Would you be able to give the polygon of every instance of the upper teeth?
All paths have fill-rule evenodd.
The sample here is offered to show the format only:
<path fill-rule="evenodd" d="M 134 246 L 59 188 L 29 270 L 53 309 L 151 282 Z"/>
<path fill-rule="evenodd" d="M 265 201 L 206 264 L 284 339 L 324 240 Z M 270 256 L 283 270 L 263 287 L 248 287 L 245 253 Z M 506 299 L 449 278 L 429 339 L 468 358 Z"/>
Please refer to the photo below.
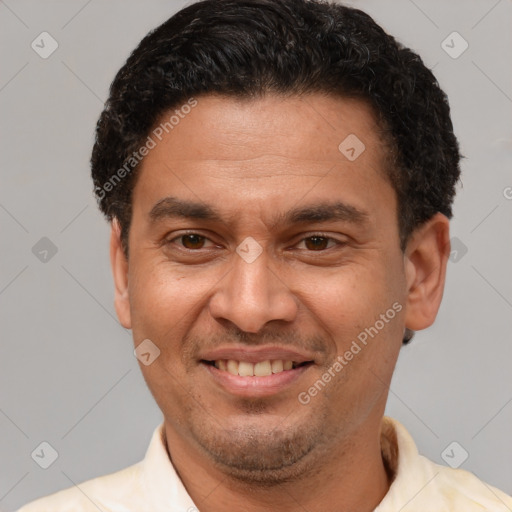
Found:
<path fill-rule="evenodd" d="M 232 375 L 247 376 L 266 376 L 286 370 L 291 370 L 293 367 L 293 362 L 290 360 L 267 360 L 256 363 L 232 360 L 216 360 L 214 364 L 216 368 L 231 373 Z"/>

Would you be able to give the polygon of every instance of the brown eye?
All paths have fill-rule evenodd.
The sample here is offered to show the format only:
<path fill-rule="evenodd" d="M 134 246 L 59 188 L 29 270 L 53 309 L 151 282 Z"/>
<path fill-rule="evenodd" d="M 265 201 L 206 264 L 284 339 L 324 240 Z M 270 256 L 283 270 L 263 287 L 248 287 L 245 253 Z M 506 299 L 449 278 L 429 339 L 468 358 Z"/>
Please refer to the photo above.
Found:
<path fill-rule="evenodd" d="M 189 234 L 179 237 L 182 241 L 183 246 L 188 249 L 201 249 L 204 245 L 205 237 L 195 234 Z"/>
<path fill-rule="evenodd" d="M 318 250 L 325 250 L 327 247 L 329 239 L 325 237 L 312 236 L 314 237 L 309 237 L 304 239 L 306 248 L 313 251 Z"/>

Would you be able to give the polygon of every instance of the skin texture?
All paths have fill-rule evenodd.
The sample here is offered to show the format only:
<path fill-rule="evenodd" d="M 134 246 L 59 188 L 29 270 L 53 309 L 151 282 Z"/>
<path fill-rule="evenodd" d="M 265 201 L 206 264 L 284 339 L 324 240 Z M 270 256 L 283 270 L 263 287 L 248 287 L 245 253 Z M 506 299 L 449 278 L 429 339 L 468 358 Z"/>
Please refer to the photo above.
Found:
<path fill-rule="evenodd" d="M 133 194 L 133 213 L 129 236 L 129 262 L 122 252 L 117 221 L 112 222 L 111 259 L 116 289 L 115 304 L 120 323 L 133 331 L 135 347 L 147 338 L 160 348 L 160 355 L 150 366 L 140 365 L 145 379 L 164 416 L 168 452 L 184 484 L 200 511 L 247 510 L 371 511 L 377 506 L 389 489 L 390 481 L 380 453 L 380 425 L 405 326 L 418 331 L 433 323 L 442 298 L 449 245 L 449 222 L 439 213 L 414 232 L 404 253 L 400 250 L 395 192 L 385 176 L 386 147 L 380 139 L 371 109 L 364 102 L 314 94 L 301 97 L 267 96 L 251 101 L 209 95 L 196 98 L 199 104 L 145 157 Z M 215 381 L 200 356 L 214 347 L 256 347 L 268 345 L 296 349 L 311 355 L 312 364 L 289 384 L 270 396 L 235 396 Z M 306 406 L 298 402 L 298 395 L 312 386 L 352 344 L 359 334 L 378 320 L 396 302 L 403 307 Z M 280 215 L 294 208 L 338 200 L 363 212 L 362 218 L 289 224 Z M 162 218 L 152 223 L 149 213 L 157 202 L 168 196 L 208 204 L 220 213 L 221 221 L 184 218 Z M 349 161 L 337 147 L 350 134 L 356 134 L 367 148 L 355 161 Z M 255 239 L 264 251 L 251 264 L 243 260 L 235 250 L 248 237 Z M 186 229 L 201 237 L 182 238 Z"/>

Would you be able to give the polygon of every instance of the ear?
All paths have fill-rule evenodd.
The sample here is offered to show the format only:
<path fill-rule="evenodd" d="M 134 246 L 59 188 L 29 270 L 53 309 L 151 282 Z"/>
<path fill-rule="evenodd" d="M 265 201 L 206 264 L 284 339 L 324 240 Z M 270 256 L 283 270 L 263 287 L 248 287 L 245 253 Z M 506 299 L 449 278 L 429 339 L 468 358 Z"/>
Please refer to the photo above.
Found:
<path fill-rule="evenodd" d="M 131 329 L 131 321 L 130 306 L 128 290 L 128 263 L 123 250 L 121 240 L 121 230 L 118 219 L 114 218 L 111 224 L 110 251 L 111 266 L 112 270 L 115 288 L 115 295 L 114 302 L 117 315 L 121 325 L 127 329 Z"/>
<path fill-rule="evenodd" d="M 434 322 L 442 299 L 444 289 L 447 263 L 450 252 L 449 221 L 445 215 L 438 213 L 421 226 L 412 234 L 405 251 L 405 269 L 407 284 L 407 294 L 405 323 L 406 327 L 414 331 L 427 328 Z"/>

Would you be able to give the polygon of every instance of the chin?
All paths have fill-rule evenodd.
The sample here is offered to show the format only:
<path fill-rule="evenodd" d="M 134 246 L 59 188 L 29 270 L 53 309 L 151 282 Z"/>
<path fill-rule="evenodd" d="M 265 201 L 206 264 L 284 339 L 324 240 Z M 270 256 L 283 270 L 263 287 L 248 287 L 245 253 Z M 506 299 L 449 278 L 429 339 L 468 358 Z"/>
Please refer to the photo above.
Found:
<path fill-rule="evenodd" d="M 325 430 L 325 424 L 320 414 L 315 421 L 303 420 L 300 425 L 294 425 L 287 421 L 287 417 L 279 418 L 272 416 L 273 421 L 263 422 L 253 417 L 242 426 L 239 421 L 236 427 L 223 427 L 218 423 L 196 422 L 191 430 L 196 441 L 205 453 L 221 472 L 243 483 L 268 487 L 303 477 L 308 471 L 316 452 L 320 452 L 322 447 L 327 444 L 329 436 Z"/>

